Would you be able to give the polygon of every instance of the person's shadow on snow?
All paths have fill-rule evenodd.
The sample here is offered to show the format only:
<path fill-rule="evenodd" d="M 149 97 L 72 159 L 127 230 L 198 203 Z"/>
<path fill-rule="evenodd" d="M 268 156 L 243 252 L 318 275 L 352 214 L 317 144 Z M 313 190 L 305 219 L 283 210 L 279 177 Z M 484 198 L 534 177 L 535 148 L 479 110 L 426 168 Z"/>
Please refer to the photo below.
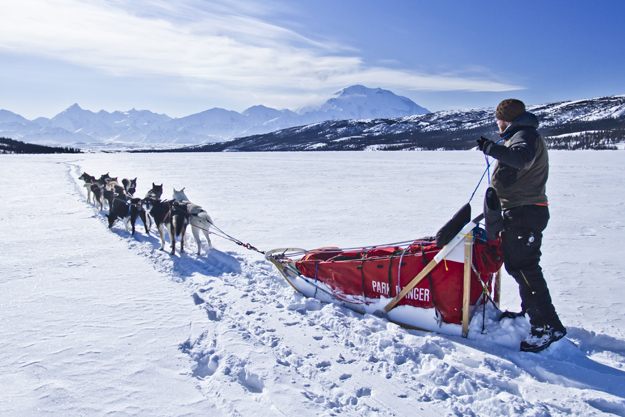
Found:
<path fill-rule="evenodd" d="M 501 356 L 501 349 L 491 350 L 484 346 L 475 346 L 471 341 L 463 342 L 458 342 L 509 361 L 538 381 L 549 384 L 569 386 L 605 392 L 625 399 L 625 371 L 605 365 L 590 357 L 601 352 L 610 355 L 625 356 L 625 341 L 606 335 L 602 335 L 580 328 L 567 326 L 568 335 L 541 353 L 518 352 L 512 351 Z M 625 416 L 625 407 L 611 403 L 607 401 L 594 400 L 588 402 L 592 406 L 602 411 Z M 579 342 L 574 344 L 569 338 Z"/>

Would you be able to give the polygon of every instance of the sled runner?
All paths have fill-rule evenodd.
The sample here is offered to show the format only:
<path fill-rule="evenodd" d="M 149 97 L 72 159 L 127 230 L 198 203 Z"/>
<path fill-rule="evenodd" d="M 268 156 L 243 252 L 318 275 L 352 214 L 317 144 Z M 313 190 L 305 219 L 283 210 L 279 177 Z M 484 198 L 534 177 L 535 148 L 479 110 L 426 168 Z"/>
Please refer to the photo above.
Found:
<path fill-rule="evenodd" d="M 274 249 L 266 253 L 266 258 L 274 264 L 295 290 L 306 296 L 342 305 L 361 313 L 382 314 L 392 321 L 404 326 L 447 334 L 467 336 L 470 321 L 479 306 L 491 300 L 498 308 L 500 287 L 499 273 L 502 263 L 500 241 L 486 240 L 486 233 L 478 224 L 483 215 L 471 221 L 464 222 L 447 238 L 440 236 L 449 233 L 449 228 L 439 231 L 439 239 L 429 238 L 383 246 L 367 247 L 349 250 L 332 247 L 309 250 L 293 248 Z"/>

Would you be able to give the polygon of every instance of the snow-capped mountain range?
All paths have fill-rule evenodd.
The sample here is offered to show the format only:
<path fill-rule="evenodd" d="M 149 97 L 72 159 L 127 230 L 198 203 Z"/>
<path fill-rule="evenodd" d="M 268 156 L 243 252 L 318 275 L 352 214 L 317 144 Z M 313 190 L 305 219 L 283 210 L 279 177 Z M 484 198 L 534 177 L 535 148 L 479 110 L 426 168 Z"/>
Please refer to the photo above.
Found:
<path fill-rule="evenodd" d="M 189 145 L 223 141 L 246 136 L 271 132 L 282 129 L 330 120 L 349 119 L 368 119 L 402 117 L 430 112 L 407 98 L 379 88 L 374 89 L 356 85 L 341 90 L 322 105 L 307 107 L 298 111 L 279 110 L 259 105 L 251 107 L 241 113 L 220 108 L 215 108 L 181 118 L 175 118 L 145 110 L 115 111 L 111 113 L 103 110 L 96 113 L 82 109 L 77 103 L 50 119 L 42 118 L 30 120 L 7 110 L 0 110 L 0 136 L 31 143 L 85 147 L 107 145 L 112 146 Z"/>
<path fill-rule="evenodd" d="M 223 142 L 187 148 L 192 151 L 299 151 L 322 150 L 404 150 L 427 149 L 469 149 L 476 146 L 475 140 L 483 135 L 492 138 L 499 137 L 494 115 L 494 108 L 464 110 L 443 111 L 397 118 L 384 118 L 368 120 L 336 120 L 285 129 L 265 134 L 246 137 Z M 606 146 L 622 148 L 625 140 L 625 95 L 536 105 L 527 108 L 539 117 L 541 134 L 551 143 L 568 145 L 583 138 L 594 142 L 585 148 L 602 149 Z M 576 149 L 576 146 L 563 146 L 559 149 Z"/>

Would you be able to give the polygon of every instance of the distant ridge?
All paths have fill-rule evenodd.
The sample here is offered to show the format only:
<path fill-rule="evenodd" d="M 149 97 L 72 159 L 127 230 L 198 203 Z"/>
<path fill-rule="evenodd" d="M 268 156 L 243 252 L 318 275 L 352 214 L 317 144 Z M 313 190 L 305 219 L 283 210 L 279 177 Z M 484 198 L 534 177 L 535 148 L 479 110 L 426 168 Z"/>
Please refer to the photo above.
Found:
<path fill-rule="evenodd" d="M 31 121 L 7 110 L 0 110 L 0 135 L 33 143 L 49 145 L 69 145 L 83 147 L 133 147 L 187 145 L 216 142 L 329 120 L 350 119 L 370 119 L 382 117 L 401 117 L 428 113 L 428 110 L 418 105 L 407 98 L 379 88 L 373 89 L 358 85 L 341 90 L 320 106 L 304 108 L 298 111 L 279 110 L 260 105 L 251 107 L 240 113 L 220 108 L 215 108 L 180 118 L 175 118 L 145 110 L 116 111 L 111 113 L 102 110 L 96 113 L 81 108 L 77 103 L 50 119 L 41 118 Z"/>
<path fill-rule="evenodd" d="M 225 142 L 185 148 L 175 150 L 185 152 L 279 151 L 368 150 L 458 150 L 475 148 L 477 138 L 483 136 L 498 138 L 493 108 L 456 111 L 444 111 L 400 118 L 390 118 L 370 120 L 338 120 L 285 129 L 262 135 L 256 135 Z M 625 142 L 625 95 L 554 103 L 529 107 L 538 117 L 541 123 L 540 130 L 551 149 L 622 149 Z"/>
<path fill-rule="evenodd" d="M 489 108 L 431 113 L 408 100 L 383 89 L 371 89 L 361 86 L 353 86 L 338 92 L 323 105 L 300 110 L 301 114 L 288 110 L 277 110 L 262 106 L 253 106 L 241 113 L 220 109 L 214 109 L 177 119 L 143 110 L 110 113 L 103 111 L 95 113 L 82 109 L 76 104 L 53 118 L 29 121 L 20 116 L 5 110 L 0 110 L 0 136 L 16 138 L 32 143 L 97 150 L 128 150 L 205 151 L 210 152 L 235 151 L 380 150 L 463 149 L 475 148 L 475 139 L 482 135 L 496 138 L 497 134 L 493 108 Z M 538 116 L 541 124 L 540 129 L 552 149 L 623 149 L 625 145 L 625 95 L 613 96 L 535 105 L 527 108 Z M 363 117 L 383 113 L 389 109 L 393 112 L 413 113 L 421 111 L 426 113 L 395 117 Z M 213 141 L 207 140 L 209 130 L 221 138 L 229 136 L 234 139 Z M 301 123 L 306 117 L 310 123 Z M 242 127 L 241 120 L 248 124 Z"/>

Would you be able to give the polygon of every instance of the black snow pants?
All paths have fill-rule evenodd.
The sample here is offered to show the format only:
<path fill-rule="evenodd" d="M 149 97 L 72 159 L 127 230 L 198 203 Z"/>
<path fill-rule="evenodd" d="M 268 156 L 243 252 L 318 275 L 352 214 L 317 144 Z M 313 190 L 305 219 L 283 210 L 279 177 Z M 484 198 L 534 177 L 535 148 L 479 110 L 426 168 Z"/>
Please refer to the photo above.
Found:
<path fill-rule="evenodd" d="M 504 229 L 501 234 L 503 255 L 506 271 L 515 278 L 519 286 L 522 308 L 529 316 L 531 325 L 535 327 L 551 326 L 557 329 L 563 328 L 552 302 L 548 288 L 539 264 L 541 255 L 542 233 L 549 221 L 549 210 L 547 206 L 527 205 L 504 210 Z"/>

